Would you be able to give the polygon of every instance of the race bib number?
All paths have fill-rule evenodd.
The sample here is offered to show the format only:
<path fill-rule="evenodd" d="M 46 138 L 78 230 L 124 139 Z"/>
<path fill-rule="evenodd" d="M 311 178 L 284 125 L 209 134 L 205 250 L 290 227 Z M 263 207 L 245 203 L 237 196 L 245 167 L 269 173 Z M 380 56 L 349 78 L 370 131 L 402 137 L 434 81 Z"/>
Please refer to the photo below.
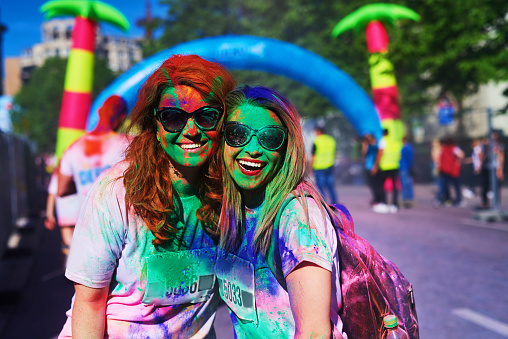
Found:
<path fill-rule="evenodd" d="M 215 270 L 218 280 L 219 286 L 219 290 L 221 297 L 227 304 L 231 310 L 236 316 L 244 321 L 249 321 L 257 324 L 257 318 L 254 294 L 255 290 L 255 283 L 254 268 L 253 264 L 232 254 L 222 253 L 218 255 Z"/>
<path fill-rule="evenodd" d="M 215 281 L 214 266 L 216 258 L 216 249 L 212 248 L 207 248 L 157 254 L 152 255 L 146 258 L 146 286 L 142 302 L 146 304 L 165 305 L 178 305 L 188 303 L 197 303 L 205 301 L 211 297 Z"/>

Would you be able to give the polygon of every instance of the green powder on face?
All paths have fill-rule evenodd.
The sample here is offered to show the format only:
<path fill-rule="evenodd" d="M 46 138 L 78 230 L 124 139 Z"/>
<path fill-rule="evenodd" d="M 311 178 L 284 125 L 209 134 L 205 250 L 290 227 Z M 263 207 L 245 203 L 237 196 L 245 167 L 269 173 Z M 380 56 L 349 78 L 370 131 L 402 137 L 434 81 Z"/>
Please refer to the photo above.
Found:
<path fill-rule="evenodd" d="M 166 78 L 168 82 L 169 87 L 173 87 L 172 82 L 168 74 L 166 69 L 162 69 L 162 72 L 163 74 Z"/>

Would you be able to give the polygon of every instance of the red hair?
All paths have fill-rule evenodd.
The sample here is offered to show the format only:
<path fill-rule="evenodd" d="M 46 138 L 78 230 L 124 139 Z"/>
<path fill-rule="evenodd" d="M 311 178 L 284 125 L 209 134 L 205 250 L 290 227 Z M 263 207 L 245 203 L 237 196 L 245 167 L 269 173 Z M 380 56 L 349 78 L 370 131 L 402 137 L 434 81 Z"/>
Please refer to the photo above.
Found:
<path fill-rule="evenodd" d="M 210 104 L 219 104 L 224 106 L 224 100 L 227 93 L 234 88 L 235 82 L 232 76 L 218 63 L 207 61 L 195 55 L 173 55 L 162 64 L 146 81 L 139 92 L 137 101 L 131 114 L 131 124 L 129 129 L 139 131 L 127 150 L 126 159 L 129 163 L 128 167 L 124 173 L 124 184 L 126 188 L 125 200 L 128 207 L 133 207 L 135 211 L 142 219 L 155 236 L 154 245 L 159 245 L 171 239 L 176 232 L 177 217 L 181 209 L 173 203 L 173 187 L 171 183 L 170 166 L 170 160 L 156 139 L 157 127 L 154 110 L 158 105 L 163 92 L 167 88 L 182 85 L 192 87 L 202 95 L 204 101 Z M 209 161 L 201 168 L 206 175 L 201 175 L 198 187 L 198 195 L 201 202 L 201 206 L 196 213 L 204 228 L 210 235 L 218 235 L 218 221 L 222 197 L 222 183 L 216 161 Z"/>
<path fill-rule="evenodd" d="M 117 95 L 112 95 L 107 98 L 104 102 L 102 106 L 99 110 L 99 118 L 109 119 L 110 121 L 114 118 L 118 118 L 127 113 L 127 105 L 124 99 Z"/>

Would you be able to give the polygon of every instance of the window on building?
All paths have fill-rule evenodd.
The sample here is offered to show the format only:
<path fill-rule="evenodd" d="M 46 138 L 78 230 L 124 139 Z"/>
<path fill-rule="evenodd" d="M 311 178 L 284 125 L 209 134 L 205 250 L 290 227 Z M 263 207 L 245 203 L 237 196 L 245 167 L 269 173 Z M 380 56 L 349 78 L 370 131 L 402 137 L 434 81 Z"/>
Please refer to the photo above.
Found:
<path fill-rule="evenodd" d="M 29 80 L 33 71 L 34 71 L 35 67 L 36 66 L 29 66 L 27 67 L 23 67 L 21 71 L 21 80 L 23 85 L 27 83 Z"/>
<path fill-rule="evenodd" d="M 65 34 L 66 39 L 69 40 L 71 39 L 72 33 L 72 26 L 70 25 L 68 26 L 67 26 Z"/>
<path fill-rule="evenodd" d="M 59 38 L 59 34 L 58 27 L 54 27 L 53 29 L 53 33 L 52 36 L 53 40 L 57 40 Z"/>

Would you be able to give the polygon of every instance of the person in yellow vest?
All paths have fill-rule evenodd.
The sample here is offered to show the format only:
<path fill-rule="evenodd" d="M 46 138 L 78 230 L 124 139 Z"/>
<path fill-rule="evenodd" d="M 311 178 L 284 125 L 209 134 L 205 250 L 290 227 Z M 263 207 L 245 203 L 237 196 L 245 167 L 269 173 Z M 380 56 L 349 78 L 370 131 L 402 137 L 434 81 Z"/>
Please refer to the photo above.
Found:
<path fill-rule="evenodd" d="M 334 171 L 334 166 L 336 150 L 336 142 L 333 137 L 324 133 L 324 127 L 317 126 L 314 131 L 316 135 L 312 149 L 311 166 L 315 176 L 316 183 L 321 194 L 326 199 L 325 189 L 329 194 L 329 203 L 335 204 L 338 203 L 337 197 L 335 192 Z"/>
<path fill-rule="evenodd" d="M 390 137 L 388 129 L 383 129 L 383 137 L 379 144 L 378 161 L 375 162 L 379 164 L 380 177 L 381 181 L 379 184 L 384 186 L 385 181 L 389 178 L 392 180 L 392 203 L 387 206 L 386 192 L 384 192 L 384 198 L 381 204 L 379 204 L 373 208 L 374 212 L 383 213 L 395 213 L 399 210 L 398 199 L 398 189 L 397 187 L 399 179 L 399 171 L 401 151 L 402 145 L 401 141 L 395 139 Z"/>

